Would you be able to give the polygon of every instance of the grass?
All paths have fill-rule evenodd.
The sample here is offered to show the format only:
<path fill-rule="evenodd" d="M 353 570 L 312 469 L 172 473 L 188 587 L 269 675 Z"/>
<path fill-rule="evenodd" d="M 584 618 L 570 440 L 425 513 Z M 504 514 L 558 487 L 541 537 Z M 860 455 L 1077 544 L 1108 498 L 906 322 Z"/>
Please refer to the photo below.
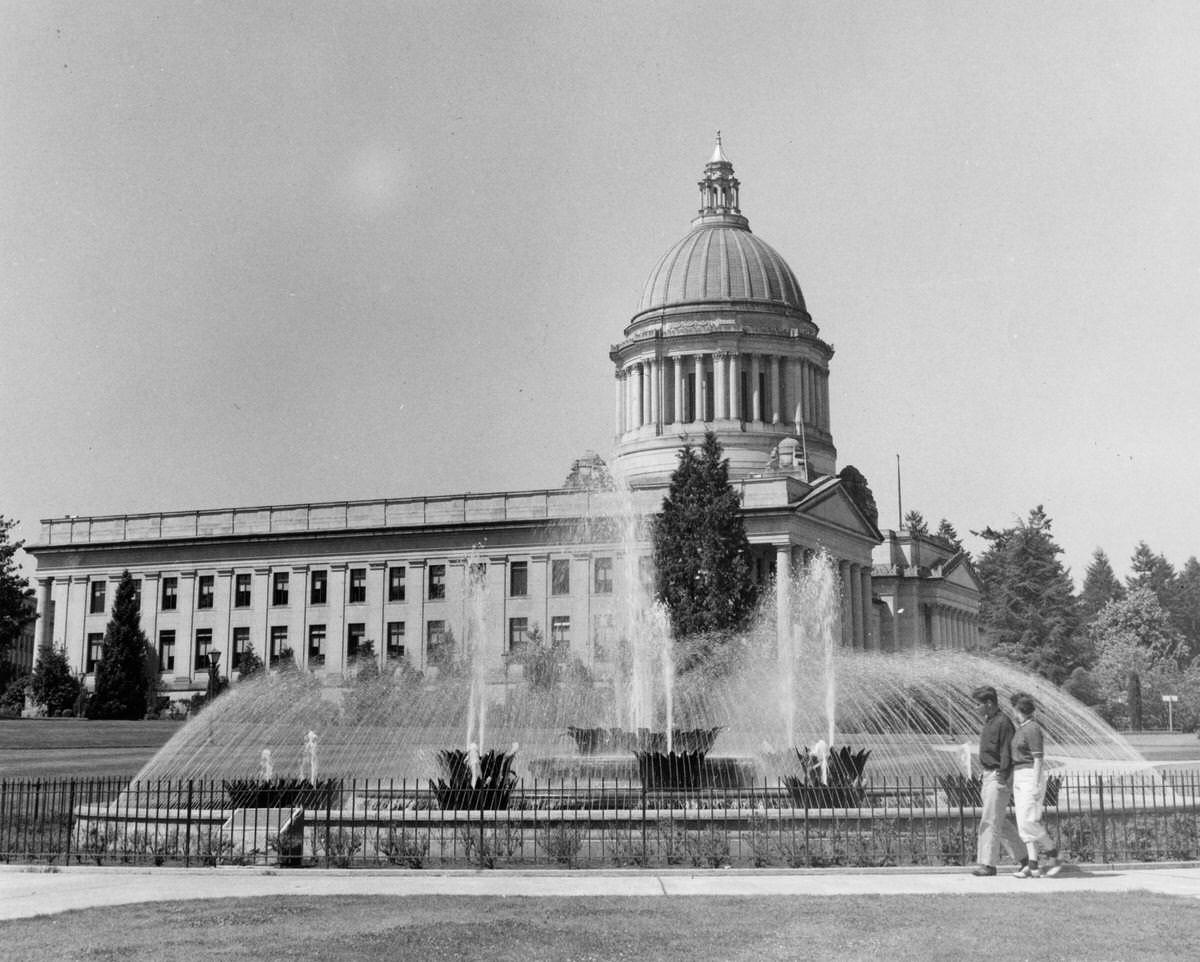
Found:
<path fill-rule="evenodd" d="M 966 958 L 1123 960 L 1192 958 L 1200 935 L 1200 902 L 1155 894 L 1080 894 L 956 896 L 555 898 L 440 897 L 283 897 L 146 904 L 86 910 L 0 924 L 5 957 L 32 962 L 69 959 L 184 962 L 219 957 L 228 960 L 406 960 L 486 959 L 490 962 L 554 960 L 785 960 L 811 958 L 846 960 L 960 960 Z"/>
<path fill-rule="evenodd" d="M 91 721 L 84 719 L 1 719 L 0 724 L 0 777 L 10 778 L 63 777 L 96 777 L 135 774 L 179 729 L 182 723 L 167 721 Z"/>

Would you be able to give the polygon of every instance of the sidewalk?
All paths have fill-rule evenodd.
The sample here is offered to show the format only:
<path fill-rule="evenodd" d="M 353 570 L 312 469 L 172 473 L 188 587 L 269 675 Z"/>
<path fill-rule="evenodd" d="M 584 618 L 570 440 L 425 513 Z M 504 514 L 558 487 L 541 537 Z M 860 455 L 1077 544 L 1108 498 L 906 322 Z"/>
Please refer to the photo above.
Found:
<path fill-rule="evenodd" d="M 73 866 L 53 872 L 21 866 L 0 866 L 0 919 L 13 919 L 93 907 L 156 901 L 284 896 L 359 895 L 404 897 L 419 895 L 588 897 L 593 896 L 744 896 L 767 895 L 818 896 L 877 894 L 967 894 L 1143 891 L 1200 899 L 1200 863 L 1174 863 L 1160 866 L 1070 866 L 1058 878 L 1020 880 L 1004 874 L 991 878 L 974 878 L 967 869 L 789 870 L 654 870 L 570 871 L 508 870 L 468 871 L 273 870 L 258 868 L 151 869 Z"/>

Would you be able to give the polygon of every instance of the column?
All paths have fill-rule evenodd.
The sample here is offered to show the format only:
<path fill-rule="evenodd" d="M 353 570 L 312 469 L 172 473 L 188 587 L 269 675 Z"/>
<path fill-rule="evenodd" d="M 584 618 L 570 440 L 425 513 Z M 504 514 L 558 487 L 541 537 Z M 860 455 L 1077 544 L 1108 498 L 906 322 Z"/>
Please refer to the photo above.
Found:
<path fill-rule="evenodd" d="M 660 394 L 659 390 L 660 378 L 660 363 L 658 359 L 652 359 L 649 363 L 649 381 L 648 385 L 649 397 L 649 412 L 648 423 L 656 427 L 659 423 L 660 405 Z"/>
<path fill-rule="evenodd" d="M 53 605 L 52 596 L 54 579 L 50 577 L 42 577 L 38 579 L 37 609 L 38 621 L 37 639 L 37 647 L 52 647 L 53 631 Z M 34 656 L 35 664 L 37 660 L 36 650 Z"/>
<path fill-rule="evenodd" d="M 674 423 L 681 424 L 685 422 L 684 360 L 683 356 L 677 356 L 673 359 L 674 389 Z"/>
<path fill-rule="evenodd" d="M 822 370 L 820 380 L 820 388 L 821 396 L 820 407 L 822 415 L 822 427 L 827 433 L 830 429 L 831 424 L 829 412 L 828 377 L 827 372 Z"/>
<path fill-rule="evenodd" d="M 780 424 L 781 393 L 780 372 L 780 356 L 773 355 L 768 358 L 769 371 L 768 369 L 771 415 L 771 424 Z"/>
<path fill-rule="evenodd" d="M 731 420 L 742 420 L 741 401 L 741 356 L 736 352 L 731 352 L 729 356 L 729 408 Z"/>
<path fill-rule="evenodd" d="M 426 560 L 407 561 L 407 574 L 406 599 L 413 606 L 407 610 L 413 613 L 412 625 L 406 624 L 406 654 L 415 669 L 425 671 L 427 661 L 425 621 L 424 617 L 427 592 L 426 583 Z"/>
<path fill-rule="evenodd" d="M 387 640 L 384 609 L 385 587 L 384 583 L 386 566 L 386 561 L 372 561 L 367 564 L 367 606 L 365 638 L 374 640 L 376 657 L 381 671 L 385 664 Z"/>
<path fill-rule="evenodd" d="M 861 566 L 860 573 L 864 631 L 863 646 L 866 650 L 877 651 L 879 647 L 874 624 L 874 614 L 871 564 Z"/>
<path fill-rule="evenodd" d="M 861 567 L 853 563 L 850 567 L 850 586 L 852 625 L 852 648 L 861 649 L 865 647 L 863 640 L 863 626 Z"/>
<path fill-rule="evenodd" d="M 346 626 L 345 609 L 347 593 L 347 576 L 348 564 L 344 562 L 330 564 L 327 587 L 326 650 L 325 671 L 329 676 L 338 677 L 345 671 Z M 269 651 L 269 633 L 264 642 Z"/>
<path fill-rule="evenodd" d="M 714 391 L 715 395 L 714 414 L 716 420 L 725 420 L 729 418 L 728 364 L 729 356 L 728 352 L 717 352 L 713 355 L 714 375 Z"/>
<path fill-rule="evenodd" d="M 841 601 L 841 637 L 842 645 L 850 648 L 852 644 L 853 616 L 850 610 L 850 565 L 848 561 L 843 560 L 838 562 L 840 584 L 839 585 L 839 594 Z"/>
<path fill-rule="evenodd" d="M 643 410 L 643 389 L 642 366 L 640 362 L 631 366 L 630 376 L 632 380 L 633 422 L 632 427 L 636 430 L 644 423 Z"/>
<path fill-rule="evenodd" d="M 694 374 L 695 375 L 693 421 L 704 421 L 704 354 L 697 353 L 694 357 Z"/>
<path fill-rule="evenodd" d="M 777 652 L 779 668 L 785 675 L 786 691 L 791 689 L 791 676 L 794 669 L 794 633 L 792 628 L 791 607 L 791 543 L 776 545 Z"/>
<path fill-rule="evenodd" d="M 86 614 L 88 602 L 88 575 L 72 575 L 69 580 L 66 593 L 68 603 L 64 605 L 65 619 L 64 633 L 69 653 L 69 645 L 76 644 L 76 650 L 80 653 L 78 662 L 82 670 L 86 665 L 87 644 L 86 633 Z"/>
<path fill-rule="evenodd" d="M 615 419 L 615 435 L 619 437 L 624 431 L 624 399 L 623 394 L 624 390 L 623 373 L 619 367 L 615 370 L 615 407 L 614 411 Z"/>
<path fill-rule="evenodd" d="M 159 574 L 156 572 L 143 574 L 141 578 L 141 621 L 143 630 L 154 652 L 155 673 L 157 677 L 158 655 L 159 651 L 157 626 L 159 609 L 159 593 L 160 589 Z"/>
<path fill-rule="evenodd" d="M 763 421 L 762 412 L 762 400 L 760 386 L 760 359 L 758 354 L 751 354 L 751 408 L 749 421 L 758 422 Z"/>
<path fill-rule="evenodd" d="M 221 568 L 216 571 L 214 590 L 214 616 L 217 624 L 223 624 L 224 637 L 219 647 L 222 653 L 221 663 L 224 667 L 225 676 L 232 681 L 233 665 L 232 619 L 233 604 L 232 589 L 233 568 Z M 157 651 L 157 638 L 151 640 Z M 256 653 L 261 655 L 256 646 Z"/>
<path fill-rule="evenodd" d="M 207 681 L 207 669 L 196 667 L 196 647 L 194 618 L 196 601 L 196 571 L 180 571 L 179 576 L 177 602 L 179 617 L 176 644 L 176 676 L 182 674 L 194 681 Z M 186 660 L 186 671 L 181 672 L 179 659 L 181 652 Z"/>

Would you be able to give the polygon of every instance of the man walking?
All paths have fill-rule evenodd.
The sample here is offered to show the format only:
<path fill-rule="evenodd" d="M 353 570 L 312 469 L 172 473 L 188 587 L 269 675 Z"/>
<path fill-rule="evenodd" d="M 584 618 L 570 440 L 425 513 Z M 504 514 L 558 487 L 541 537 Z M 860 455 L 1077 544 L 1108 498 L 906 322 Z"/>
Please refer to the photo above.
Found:
<path fill-rule="evenodd" d="M 982 808 L 978 831 L 977 865 L 971 873 L 976 876 L 995 876 L 1001 841 L 1015 861 L 1026 864 L 1025 849 L 1014 824 L 1006 815 L 1011 795 L 1013 762 L 1011 752 L 1011 745 L 1015 729 L 1010 719 L 1000 710 L 996 690 L 990 686 L 982 686 L 972 691 L 972 697 L 979 703 L 984 716 L 984 724 L 980 734 L 979 755 L 982 772 L 981 797 Z"/>

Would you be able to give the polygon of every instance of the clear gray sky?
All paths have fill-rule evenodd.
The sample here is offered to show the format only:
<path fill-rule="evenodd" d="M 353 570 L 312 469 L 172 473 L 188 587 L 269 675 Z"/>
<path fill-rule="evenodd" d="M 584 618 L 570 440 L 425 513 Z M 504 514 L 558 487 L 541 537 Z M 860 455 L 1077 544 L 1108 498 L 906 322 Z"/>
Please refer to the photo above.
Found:
<path fill-rule="evenodd" d="M 903 455 L 904 504 L 967 529 L 1007 525 L 1043 502 L 1077 580 L 1099 545 L 1122 574 L 1139 538 L 1179 565 L 1199 551 L 1200 339 L 1200 6 L 1193 2 L 615 3 L 610 2 L 2 2 L 0 17 L 0 512 L 21 521 L 20 535 L 35 542 L 41 517 L 558 486 L 583 450 L 611 448 L 613 375 L 608 357 L 658 256 L 686 231 L 715 129 L 722 129 L 752 228 L 790 261 L 824 337 L 836 346 L 830 392 L 838 458 L 868 475 L 886 527 L 896 525 L 895 453 Z"/>

